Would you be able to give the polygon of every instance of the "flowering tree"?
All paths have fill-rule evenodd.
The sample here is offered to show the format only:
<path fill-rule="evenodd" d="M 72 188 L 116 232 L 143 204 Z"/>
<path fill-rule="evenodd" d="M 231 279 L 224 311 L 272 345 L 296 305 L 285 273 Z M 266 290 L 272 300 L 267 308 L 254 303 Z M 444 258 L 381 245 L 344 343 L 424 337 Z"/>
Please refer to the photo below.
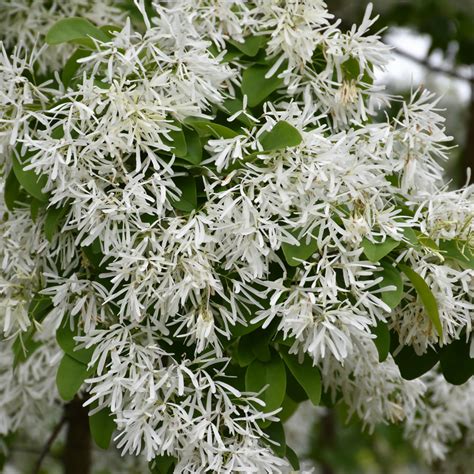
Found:
<path fill-rule="evenodd" d="M 172 0 L 148 6 L 137 0 L 132 18 L 105 2 L 70 2 L 74 14 L 48 25 L 56 2 L 34 2 L 39 13 L 33 25 L 47 25 L 45 38 L 36 43 L 24 30 L 17 41 L 4 42 L 0 63 L 2 187 L 1 214 L 1 313 L 4 335 L 0 356 L 0 431 L 5 434 L 30 426 L 42 427 L 45 410 L 60 419 L 63 403 L 78 399 L 89 409 L 91 433 L 98 445 L 106 448 L 112 438 L 122 452 L 146 457 L 153 472 L 287 472 L 298 467 L 298 459 L 285 441 L 282 425 L 300 401 L 343 403 L 369 427 L 382 422 L 405 422 L 406 433 L 430 460 L 441 459 L 464 432 L 474 439 L 472 401 L 474 362 L 469 353 L 474 290 L 474 187 L 448 191 L 439 162 L 447 157 L 448 140 L 432 94 L 417 89 L 395 116 L 377 114 L 401 99 L 386 96 L 373 75 L 390 60 L 390 51 L 370 29 L 375 22 L 369 9 L 361 24 L 343 33 L 322 0 Z"/>

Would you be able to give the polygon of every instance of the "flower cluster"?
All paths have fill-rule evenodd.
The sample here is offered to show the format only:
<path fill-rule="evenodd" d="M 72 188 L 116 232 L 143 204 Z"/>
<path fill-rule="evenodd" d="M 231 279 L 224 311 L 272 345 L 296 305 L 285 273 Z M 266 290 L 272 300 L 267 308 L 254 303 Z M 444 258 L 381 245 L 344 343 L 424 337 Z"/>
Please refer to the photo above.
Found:
<path fill-rule="evenodd" d="M 59 404 L 58 394 L 48 375 L 62 357 L 57 376 L 59 395 L 72 396 L 62 367 L 78 370 L 92 416 L 102 410 L 109 411 L 116 425 L 116 444 L 125 453 L 173 457 L 176 472 L 288 472 L 290 465 L 269 427 L 277 426 L 286 388 L 297 383 L 316 404 L 319 373 L 325 393 L 341 400 L 368 425 L 407 420 L 416 440 L 425 427 L 415 416 L 425 405 L 424 394 L 437 384 L 403 378 L 402 354 L 411 349 L 420 358 L 468 338 L 471 332 L 474 284 L 474 190 L 446 191 L 439 159 L 446 159 L 449 143 L 435 100 L 426 90 L 415 90 L 411 99 L 383 121 L 375 120 L 379 110 L 400 99 L 387 97 L 374 81 L 375 72 L 387 64 L 391 55 L 378 36 L 367 33 L 375 21 L 369 8 L 360 26 L 342 32 L 322 0 L 172 0 L 154 4 L 151 10 L 137 0 L 134 8 L 143 16 L 139 26 L 108 3 L 76 1 L 66 17 L 85 15 L 48 26 L 46 50 L 35 40 L 9 35 L 0 55 L 0 133 L 3 198 L 1 205 L 0 315 L 9 344 L 1 349 L 1 379 L 8 379 L 1 392 L 2 433 L 16 428 L 25 412 L 16 408 L 30 367 L 36 367 L 40 356 L 52 360 L 35 373 L 36 398 Z M 25 15 L 41 32 L 50 8 L 63 18 L 58 2 L 37 2 Z M 449 428 L 436 437 L 442 448 L 425 447 L 440 458 L 459 431 Z M 59 65 L 45 60 L 57 44 L 71 57 Z M 15 356 L 21 368 L 14 378 L 8 366 Z M 12 28 L 21 14 L 11 8 Z M 103 23 L 116 23 L 116 27 L 98 28 Z"/>

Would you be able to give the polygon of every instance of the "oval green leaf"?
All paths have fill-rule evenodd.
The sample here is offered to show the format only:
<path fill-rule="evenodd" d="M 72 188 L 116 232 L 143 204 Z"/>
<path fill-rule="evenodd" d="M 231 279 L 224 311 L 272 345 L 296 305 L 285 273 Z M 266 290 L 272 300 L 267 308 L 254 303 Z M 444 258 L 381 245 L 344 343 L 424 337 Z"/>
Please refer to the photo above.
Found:
<path fill-rule="evenodd" d="M 55 45 L 63 43 L 92 38 L 105 42 L 110 40 L 111 38 L 107 33 L 93 25 L 91 22 L 84 18 L 74 17 L 60 20 L 53 25 L 46 34 L 45 40 L 48 45 Z"/>
<path fill-rule="evenodd" d="M 271 360 L 267 362 L 263 362 L 258 360 L 254 361 L 248 366 L 245 377 L 245 386 L 247 391 L 252 392 L 259 392 L 265 387 L 267 388 L 258 396 L 265 404 L 264 412 L 270 412 L 280 408 L 285 397 L 286 387 L 286 376 L 285 367 L 279 355 L 273 354 Z"/>
<path fill-rule="evenodd" d="M 383 269 L 380 275 L 383 277 L 383 281 L 379 285 L 380 288 L 384 288 L 390 286 L 395 286 L 395 290 L 385 291 L 381 292 L 381 297 L 382 301 L 388 305 L 392 309 L 396 308 L 402 300 L 404 287 L 403 284 L 403 280 L 401 274 L 398 269 L 394 267 L 388 262 L 380 262 Z"/>
<path fill-rule="evenodd" d="M 377 349 L 379 356 L 379 362 L 384 362 L 387 358 L 390 351 L 390 345 L 391 341 L 390 332 L 387 323 L 379 320 L 378 325 L 372 328 L 372 332 L 376 337 L 374 343 Z"/>
<path fill-rule="evenodd" d="M 258 52 L 262 46 L 264 42 L 265 38 L 262 36 L 248 36 L 243 42 L 239 42 L 234 40 L 229 40 L 229 43 L 238 49 L 247 56 L 254 57 Z"/>
<path fill-rule="evenodd" d="M 399 268 L 403 271 L 410 281 L 417 292 L 424 306 L 426 311 L 440 338 L 443 338 L 443 331 L 436 300 L 431 290 L 425 281 L 420 275 L 407 265 L 400 263 Z"/>
<path fill-rule="evenodd" d="M 399 246 L 401 242 L 393 239 L 388 236 L 385 241 L 380 243 L 374 243 L 365 238 L 363 239 L 362 244 L 363 249 L 365 254 L 369 261 L 374 262 L 378 262 L 387 255 L 393 250 Z"/>
<path fill-rule="evenodd" d="M 304 261 L 307 261 L 317 250 L 317 242 L 315 238 L 311 238 L 307 244 L 305 235 L 299 242 L 299 245 L 294 245 L 286 243 L 282 243 L 282 251 L 289 266 L 295 267 L 299 265 Z"/>
<path fill-rule="evenodd" d="M 86 365 L 78 361 L 67 354 L 64 354 L 57 371 L 56 380 L 58 391 L 62 399 L 66 401 L 71 401 L 79 390 L 86 378 L 88 377 L 89 373 Z"/>
<path fill-rule="evenodd" d="M 190 212 L 197 208 L 197 192 L 195 179 L 191 176 L 185 176 L 179 177 L 174 180 L 176 185 L 181 191 L 181 196 L 177 199 L 170 199 L 172 205 L 177 209 L 186 212 Z"/>
<path fill-rule="evenodd" d="M 283 80 L 278 77 L 278 73 L 275 73 L 271 78 L 266 78 L 265 76 L 271 68 L 263 66 L 255 65 L 248 68 L 243 72 L 241 88 L 243 95 L 247 95 L 248 101 L 248 105 L 251 107 L 255 107 L 266 99 L 270 94 L 283 86 Z"/>
<path fill-rule="evenodd" d="M 286 121 L 278 121 L 270 131 L 265 133 L 260 137 L 260 141 L 265 151 L 277 150 L 297 146 L 301 143 L 302 137 L 298 130 Z"/>
<path fill-rule="evenodd" d="M 309 357 L 305 355 L 302 363 L 299 363 L 298 359 L 295 355 L 289 354 L 287 349 L 283 347 L 280 347 L 280 353 L 287 367 L 298 382 L 305 391 L 312 403 L 316 406 L 320 405 L 321 395 L 321 376 L 318 368 L 313 365 Z"/>
<path fill-rule="evenodd" d="M 25 170 L 24 165 L 25 159 L 31 154 L 26 154 L 21 161 L 15 152 L 12 156 L 13 170 L 17 179 L 20 184 L 27 192 L 29 194 L 40 201 L 45 202 L 47 201 L 48 197 L 42 190 L 46 186 L 47 180 L 45 175 L 38 176 L 33 170 Z"/>
<path fill-rule="evenodd" d="M 108 449 L 112 436 L 113 432 L 115 431 L 116 425 L 109 408 L 105 408 L 89 416 L 89 425 L 91 434 L 93 439 L 99 448 L 103 449 Z"/>

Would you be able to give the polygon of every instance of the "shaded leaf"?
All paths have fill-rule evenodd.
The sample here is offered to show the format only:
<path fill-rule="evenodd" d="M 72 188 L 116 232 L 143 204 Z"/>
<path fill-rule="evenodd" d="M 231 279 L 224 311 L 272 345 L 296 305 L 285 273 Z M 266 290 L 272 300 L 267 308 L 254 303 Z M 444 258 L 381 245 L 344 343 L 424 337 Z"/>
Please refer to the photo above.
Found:
<path fill-rule="evenodd" d="M 197 208 L 197 195 L 196 184 L 195 179 L 191 176 L 182 176 L 174 179 L 175 184 L 181 191 L 181 196 L 177 199 L 170 199 L 171 204 L 177 209 L 186 212 L 190 212 Z"/>
<path fill-rule="evenodd" d="M 414 380 L 432 369 L 439 360 L 439 355 L 433 348 L 429 348 L 424 354 L 418 355 L 413 348 L 413 347 L 405 345 L 400 349 L 398 336 L 395 332 L 391 332 L 390 336 L 391 342 L 391 346 L 390 350 L 399 369 L 402 377 L 407 380 Z"/>
<path fill-rule="evenodd" d="M 4 198 L 5 204 L 9 211 L 13 211 L 16 206 L 18 201 L 20 201 L 22 193 L 21 194 L 20 184 L 15 174 L 13 169 L 11 169 L 5 181 L 4 192 Z"/>
<path fill-rule="evenodd" d="M 47 178 L 43 175 L 39 176 L 32 170 L 25 170 L 24 167 L 25 158 L 30 155 L 28 153 L 23 157 L 21 162 L 15 152 L 12 156 L 13 170 L 18 181 L 23 188 L 32 196 L 42 202 L 47 201 L 47 195 L 42 190 L 45 186 L 47 182 Z"/>
<path fill-rule="evenodd" d="M 379 357 L 379 362 L 384 362 L 387 358 L 390 351 L 390 332 L 387 323 L 379 321 L 376 327 L 372 327 L 372 333 L 377 337 L 374 341 L 378 351 Z"/>
<path fill-rule="evenodd" d="M 286 457 L 292 467 L 295 471 L 299 471 L 300 469 L 300 464 L 298 456 L 292 448 L 290 448 L 287 444 L 286 451 Z"/>
<path fill-rule="evenodd" d="M 468 381 L 470 377 L 474 375 L 474 359 L 470 357 L 470 342 L 463 334 L 462 338 L 458 339 L 443 347 L 440 352 L 440 364 L 443 375 L 446 381 L 454 385 L 461 385 Z"/>
<path fill-rule="evenodd" d="M 63 218 L 67 211 L 67 207 L 61 207 L 59 208 L 51 208 L 47 210 L 46 216 L 44 224 L 44 231 L 45 235 L 49 242 L 51 242 L 58 231 L 60 222 L 62 218 Z"/>
<path fill-rule="evenodd" d="M 66 62 L 62 70 L 61 77 L 62 82 L 66 88 L 70 85 L 72 80 L 80 66 L 80 63 L 76 62 L 79 60 L 90 55 L 90 52 L 84 49 L 77 49 Z"/>
<path fill-rule="evenodd" d="M 286 365 L 292 374 L 304 390 L 313 404 L 314 405 L 319 405 L 321 398 L 321 379 L 319 369 L 313 365 L 311 360 L 306 354 L 301 364 L 296 356 L 288 353 L 287 349 L 283 347 L 280 347 L 280 353 Z"/>
<path fill-rule="evenodd" d="M 284 457 L 286 454 L 286 444 L 285 433 L 281 422 L 272 422 L 264 431 L 269 437 L 269 439 L 263 438 L 264 442 L 268 444 L 278 457 Z"/>
<path fill-rule="evenodd" d="M 162 455 L 154 458 L 154 460 L 149 463 L 149 469 L 152 474 L 171 474 L 173 468 L 177 461 L 177 459 L 172 456 L 168 455 Z"/>
<path fill-rule="evenodd" d="M 184 132 L 187 148 L 187 152 L 185 156 L 181 158 L 195 165 L 197 165 L 201 162 L 202 158 L 202 146 L 200 138 L 198 133 L 191 129 L 185 129 Z"/>
<path fill-rule="evenodd" d="M 12 348 L 14 357 L 13 362 L 13 367 L 16 368 L 20 364 L 26 361 L 42 343 L 34 339 L 35 330 L 31 326 L 27 331 L 18 335 L 13 344 Z"/>
<path fill-rule="evenodd" d="M 286 387 L 286 376 L 285 367 L 282 361 L 278 355 L 273 354 L 271 360 L 267 362 L 263 362 L 258 360 L 254 361 L 248 366 L 245 377 L 245 385 L 247 391 L 256 392 L 260 392 L 265 386 L 269 386 L 258 396 L 265 404 L 264 412 L 269 412 L 278 409 L 281 405 L 285 397 Z"/>

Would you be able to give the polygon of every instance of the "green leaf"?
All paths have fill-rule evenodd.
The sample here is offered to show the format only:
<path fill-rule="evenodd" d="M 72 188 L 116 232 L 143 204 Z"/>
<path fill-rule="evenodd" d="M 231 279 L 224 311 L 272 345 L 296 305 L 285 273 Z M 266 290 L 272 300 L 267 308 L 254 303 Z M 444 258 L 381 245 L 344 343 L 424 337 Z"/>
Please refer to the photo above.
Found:
<path fill-rule="evenodd" d="M 341 67 L 345 74 L 346 78 L 347 79 L 352 80 L 356 80 L 359 78 L 360 72 L 360 66 L 359 62 L 356 58 L 352 57 L 349 58 L 349 59 L 344 62 L 341 66 Z"/>
<path fill-rule="evenodd" d="M 237 356 L 238 362 L 241 367 L 246 367 L 256 359 L 256 356 L 253 350 L 253 339 L 249 337 L 240 337 L 237 348 Z"/>
<path fill-rule="evenodd" d="M 58 391 L 62 399 L 66 401 L 72 400 L 82 385 L 85 379 L 90 375 L 86 365 L 80 362 L 67 354 L 64 354 L 57 371 L 56 380 Z"/>
<path fill-rule="evenodd" d="M 474 251 L 468 246 L 466 242 L 461 241 L 457 240 L 452 240 L 448 241 L 440 241 L 440 251 L 445 257 L 450 258 L 456 261 L 465 269 L 469 269 L 474 270 Z"/>
<path fill-rule="evenodd" d="M 226 139 L 233 138 L 239 135 L 239 133 L 230 128 L 223 125 L 211 122 L 206 120 L 193 117 L 189 117 L 184 120 L 185 124 L 190 126 L 196 130 L 201 136 L 212 136 L 219 139 L 223 138 Z"/>
<path fill-rule="evenodd" d="M 282 410 L 279 414 L 279 419 L 283 422 L 287 421 L 295 412 L 300 404 L 295 401 L 287 394 L 283 402 L 282 406 Z M 288 383 L 288 378 L 287 380 Z M 288 377 L 288 373 L 287 376 Z"/>
<path fill-rule="evenodd" d="M 371 262 L 378 262 L 387 255 L 393 250 L 399 246 L 401 242 L 393 239 L 388 236 L 385 241 L 381 243 L 374 243 L 365 238 L 363 239 L 362 244 L 363 249 L 366 256 Z"/>
<path fill-rule="evenodd" d="M 307 261 L 317 250 L 317 240 L 311 237 L 307 244 L 306 236 L 303 236 L 299 241 L 300 245 L 293 245 L 286 243 L 282 243 L 282 247 L 283 253 L 287 262 L 289 266 L 295 267 L 301 265 L 302 261 Z"/>
<path fill-rule="evenodd" d="M 185 136 L 183 131 L 180 125 L 176 121 L 173 125 L 180 128 L 177 130 L 172 130 L 168 133 L 170 138 L 168 139 L 164 139 L 163 142 L 167 145 L 171 147 L 171 152 L 175 154 L 178 157 L 182 157 L 186 156 L 187 152 L 187 145 Z"/>
<path fill-rule="evenodd" d="M 286 453 L 286 444 L 285 433 L 281 422 L 272 422 L 264 431 L 269 437 L 269 439 L 263 438 L 264 442 L 268 444 L 278 457 L 285 457 Z M 273 443 L 269 441 L 273 441 Z"/>
<path fill-rule="evenodd" d="M 169 455 L 162 455 L 154 458 L 154 460 L 149 463 L 149 469 L 152 474 L 170 474 L 173 472 L 172 470 L 177 461 L 177 459 Z"/>
<path fill-rule="evenodd" d="M 246 56 L 253 57 L 256 55 L 265 42 L 265 38 L 262 36 L 248 36 L 244 42 L 240 42 L 233 40 L 229 40 L 227 41 L 246 55 Z"/>
<path fill-rule="evenodd" d="M 425 280 L 415 271 L 405 264 L 400 263 L 399 267 L 405 274 L 407 276 L 420 297 L 428 316 L 433 324 L 440 338 L 443 338 L 443 331 L 436 300 Z"/>
<path fill-rule="evenodd" d="M 300 465 L 298 456 L 292 448 L 290 448 L 287 444 L 286 449 L 286 457 L 292 467 L 295 471 L 299 471 L 300 469 Z"/>
<path fill-rule="evenodd" d="M 305 355 L 302 363 L 299 363 L 298 358 L 291 354 L 289 354 L 287 349 L 283 347 L 280 347 L 280 353 L 286 365 L 292 374 L 304 390 L 313 404 L 313 405 L 318 406 L 321 399 L 321 379 L 319 369 L 313 365 L 309 357 Z"/>
<path fill-rule="evenodd" d="M 94 349 L 92 347 L 87 349 L 82 349 L 76 350 L 77 343 L 74 338 L 77 334 L 77 330 L 71 330 L 69 323 L 68 318 L 66 318 L 66 324 L 64 324 L 57 330 L 56 335 L 56 339 L 58 343 L 62 350 L 72 358 L 85 365 L 86 365 L 90 362 L 92 355 Z"/>
<path fill-rule="evenodd" d="M 40 201 L 45 202 L 47 201 L 48 197 L 42 190 L 45 186 L 47 182 L 47 177 L 44 175 L 39 176 L 32 170 L 25 170 L 24 168 L 25 158 L 32 155 L 27 153 L 23 158 L 21 162 L 15 152 L 12 156 L 13 170 L 18 181 L 23 188 L 32 196 Z"/>
<path fill-rule="evenodd" d="M 470 377 L 474 375 L 474 359 L 470 357 L 470 341 L 466 339 L 465 334 L 463 334 L 461 338 L 450 343 L 450 344 L 443 347 L 440 352 L 440 361 L 441 369 L 446 381 L 454 385 L 463 385 Z"/>
<path fill-rule="evenodd" d="M 238 112 L 243 110 L 243 101 L 238 98 L 234 98 L 230 99 L 226 99 L 223 103 L 221 108 L 229 115 L 233 115 Z M 247 127 L 252 128 L 255 124 L 249 117 L 242 113 L 235 118 L 242 123 Z"/>
<path fill-rule="evenodd" d="M 201 164 L 202 156 L 202 146 L 200 138 L 198 133 L 191 129 L 185 129 L 184 132 L 187 147 L 187 151 L 186 155 L 181 157 L 183 159 L 195 165 Z"/>
<path fill-rule="evenodd" d="M 49 311 L 53 306 L 52 299 L 48 296 L 43 295 L 36 293 L 33 297 L 29 305 L 28 310 L 28 315 L 30 320 L 35 320 L 41 322 L 45 318 Z"/>
<path fill-rule="evenodd" d="M 17 207 L 17 203 L 21 198 L 21 194 L 20 184 L 17 179 L 13 169 L 11 169 L 5 181 L 4 192 L 4 200 L 7 208 L 12 211 Z"/>
<path fill-rule="evenodd" d="M 264 412 L 270 412 L 280 408 L 285 397 L 286 387 L 286 376 L 285 367 L 281 359 L 277 354 L 273 354 L 271 360 L 267 362 L 263 362 L 258 360 L 254 361 L 248 366 L 245 377 L 245 385 L 247 391 L 256 392 L 260 392 L 265 386 L 269 386 L 258 396 L 265 404 Z"/>
<path fill-rule="evenodd" d="M 287 122 L 283 121 L 278 121 L 270 131 L 263 134 L 260 139 L 260 143 L 262 144 L 264 151 L 267 151 L 283 149 L 287 147 L 292 147 L 297 146 L 302 142 L 302 137 L 297 129 Z"/>
<path fill-rule="evenodd" d="M 34 198 L 31 198 L 30 211 L 31 217 L 34 222 L 36 222 L 40 209 L 44 207 L 45 203 L 38 200 Z"/>
<path fill-rule="evenodd" d="M 247 95 L 249 107 L 254 107 L 264 101 L 270 94 L 283 86 L 283 79 L 277 77 L 279 73 L 275 73 L 271 78 L 266 78 L 265 76 L 270 69 L 269 67 L 255 65 L 248 68 L 243 72 L 241 88 L 243 95 Z"/>
<path fill-rule="evenodd" d="M 286 387 L 286 395 L 290 398 L 297 403 L 300 403 L 309 399 L 308 395 L 303 387 L 299 383 L 293 375 L 291 371 L 286 366 L 286 376 L 287 380 Z"/>
<path fill-rule="evenodd" d="M 21 363 L 25 362 L 42 343 L 38 341 L 34 340 L 35 329 L 31 327 L 24 333 L 20 333 L 15 340 L 12 347 L 14 357 L 13 364 L 14 369 Z"/>
<path fill-rule="evenodd" d="M 90 55 L 90 52 L 84 49 L 77 49 L 67 61 L 64 66 L 61 75 L 61 80 L 64 86 L 67 87 L 70 85 L 72 80 L 80 66 L 80 63 L 76 62 L 79 60 Z"/>
<path fill-rule="evenodd" d="M 52 242 L 53 238 L 57 233 L 59 228 L 59 224 L 61 220 L 67 212 L 67 207 L 61 207 L 59 208 L 51 208 L 47 210 L 46 216 L 44 224 L 44 231 L 45 235 L 49 242 Z"/>
<path fill-rule="evenodd" d="M 170 199 L 172 205 L 177 209 L 186 212 L 190 212 L 197 208 L 197 195 L 196 184 L 195 179 L 191 176 L 185 176 L 179 177 L 174 180 L 176 185 L 181 191 L 181 195 L 178 200 Z"/>
<path fill-rule="evenodd" d="M 53 25 L 46 34 L 45 40 L 48 45 L 55 45 L 68 42 L 77 42 L 78 40 L 82 40 L 92 38 L 105 42 L 110 40 L 111 38 L 107 33 L 93 25 L 91 22 L 86 19 L 77 17 L 68 18 L 60 20 Z"/>
<path fill-rule="evenodd" d="M 412 247 L 416 248 L 420 248 L 420 244 L 416 233 L 415 230 L 410 227 L 408 227 L 404 229 L 404 236 L 405 238 Z"/>
<path fill-rule="evenodd" d="M 378 325 L 372 328 L 372 332 L 376 337 L 374 341 L 378 351 L 379 357 L 379 362 L 384 362 L 387 358 L 390 351 L 390 343 L 391 341 L 390 336 L 390 332 L 387 323 L 379 320 Z"/>
<path fill-rule="evenodd" d="M 392 309 L 396 308 L 402 300 L 404 287 L 402 277 L 400 272 L 388 262 L 380 262 L 383 269 L 380 274 L 383 278 L 383 282 L 379 283 L 380 288 L 391 286 L 395 286 L 397 288 L 394 290 L 381 292 L 381 297 L 382 301 L 388 305 Z"/>
<path fill-rule="evenodd" d="M 394 332 L 391 332 L 391 352 L 403 378 L 407 380 L 413 380 L 419 377 L 433 368 L 435 364 L 439 361 L 439 355 L 433 348 L 429 348 L 424 354 L 418 355 L 411 346 L 404 346 L 400 351 L 398 335 Z"/>
<path fill-rule="evenodd" d="M 422 247 L 429 248 L 429 249 L 439 253 L 440 251 L 439 247 L 438 246 L 431 238 L 419 231 L 414 230 L 417 237 L 418 242 L 420 243 Z"/>
<path fill-rule="evenodd" d="M 108 449 L 112 436 L 113 432 L 115 431 L 116 425 L 111 413 L 111 411 L 107 408 L 105 408 L 89 416 L 89 422 L 90 432 L 94 441 L 100 448 L 104 449 Z"/>

